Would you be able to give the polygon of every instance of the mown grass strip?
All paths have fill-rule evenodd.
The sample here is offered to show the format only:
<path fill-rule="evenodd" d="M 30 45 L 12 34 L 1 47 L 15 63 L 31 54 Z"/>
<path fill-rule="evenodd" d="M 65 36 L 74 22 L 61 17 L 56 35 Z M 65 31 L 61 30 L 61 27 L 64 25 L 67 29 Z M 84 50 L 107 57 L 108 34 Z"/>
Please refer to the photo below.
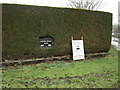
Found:
<path fill-rule="evenodd" d="M 3 81 L 1 86 L 4 88 L 6 87 L 15 88 L 37 88 L 35 87 L 42 88 L 82 88 L 117 88 L 118 86 L 118 51 L 113 48 L 111 48 L 110 52 L 109 50 L 109 55 L 103 58 L 95 58 L 85 62 L 80 61 L 64 62 L 55 61 L 52 63 L 43 63 L 25 66 L 21 65 L 12 67 L 3 67 L 2 70 L 2 74 L 3 78 L 2 81 Z"/>

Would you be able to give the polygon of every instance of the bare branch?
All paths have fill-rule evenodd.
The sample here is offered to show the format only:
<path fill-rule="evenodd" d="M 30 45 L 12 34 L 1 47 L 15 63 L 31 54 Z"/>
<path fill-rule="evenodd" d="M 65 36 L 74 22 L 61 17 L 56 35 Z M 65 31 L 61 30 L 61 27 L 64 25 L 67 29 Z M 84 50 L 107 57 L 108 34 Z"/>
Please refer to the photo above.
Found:
<path fill-rule="evenodd" d="M 14 0 L 12 0 L 13 2 L 17 4 L 18 3 Z"/>
<path fill-rule="evenodd" d="M 103 1 L 104 0 L 69 0 L 70 3 L 69 4 L 70 7 L 75 8 L 86 9 L 90 9 L 90 10 L 94 9 L 98 9 L 101 5 Z"/>

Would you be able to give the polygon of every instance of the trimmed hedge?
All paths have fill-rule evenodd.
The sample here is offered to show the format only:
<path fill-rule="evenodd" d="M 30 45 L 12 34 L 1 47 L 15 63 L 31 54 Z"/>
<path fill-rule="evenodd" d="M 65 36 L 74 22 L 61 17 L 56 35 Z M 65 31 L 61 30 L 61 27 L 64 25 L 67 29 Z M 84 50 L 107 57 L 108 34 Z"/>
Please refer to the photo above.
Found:
<path fill-rule="evenodd" d="M 52 56 L 69 55 L 72 53 L 71 46 L 71 39 L 72 35 L 75 39 L 80 39 L 81 35 L 82 36 L 84 37 L 85 53 L 91 53 L 108 52 L 110 48 L 111 44 L 112 28 L 112 15 L 111 13 L 95 11 L 65 8 L 56 8 L 50 7 L 22 5 L 8 4 L 3 4 L 2 6 L 3 14 L 2 19 L 3 17 L 2 24 L 2 43 L 3 47 L 2 54 L 3 60 L 6 59 L 23 59 L 28 58 L 47 57 Z M 40 42 L 39 37 L 43 37 L 45 36 L 48 35 L 54 38 L 53 47 L 49 48 L 41 48 L 40 46 Z"/>

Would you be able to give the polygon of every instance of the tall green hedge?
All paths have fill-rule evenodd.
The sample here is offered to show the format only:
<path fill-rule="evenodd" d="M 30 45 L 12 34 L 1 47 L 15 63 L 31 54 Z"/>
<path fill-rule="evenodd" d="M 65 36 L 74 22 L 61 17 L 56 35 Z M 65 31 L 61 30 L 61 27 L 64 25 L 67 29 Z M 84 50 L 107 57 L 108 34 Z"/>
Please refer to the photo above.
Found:
<path fill-rule="evenodd" d="M 71 47 L 71 37 L 74 37 L 74 39 L 78 39 L 82 36 L 84 37 L 85 53 L 91 53 L 108 52 L 110 48 L 111 43 L 112 29 L 112 14 L 110 13 L 97 11 L 85 10 L 76 9 L 64 8 L 55 8 L 51 7 L 35 6 L 23 5 L 7 4 L 3 4 L 2 7 L 3 12 L 2 21 L 2 42 L 3 48 L 2 53 L 3 59 L 23 59 L 27 58 L 46 57 L 54 56 L 67 55 L 71 55 L 72 52 Z M 49 48 L 41 48 L 40 45 L 39 37 L 42 37 L 47 35 L 51 36 L 54 38 L 53 47 Z"/>

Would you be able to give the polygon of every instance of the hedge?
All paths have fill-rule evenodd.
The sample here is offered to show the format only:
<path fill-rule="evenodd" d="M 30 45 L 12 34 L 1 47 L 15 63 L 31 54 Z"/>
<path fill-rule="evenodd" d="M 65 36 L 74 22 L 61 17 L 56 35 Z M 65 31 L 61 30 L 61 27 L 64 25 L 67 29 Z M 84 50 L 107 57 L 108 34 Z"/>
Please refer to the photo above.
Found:
<path fill-rule="evenodd" d="M 112 28 L 112 14 L 107 12 L 96 11 L 88 10 L 84 10 L 68 8 L 57 8 L 53 7 L 35 6 L 26 5 L 8 4 L 2 4 L 2 47 L 2 56 L 3 60 L 8 59 L 18 59 L 35 58 L 57 56 L 66 55 L 70 55 L 72 54 L 71 45 L 71 37 L 74 37 L 74 39 L 80 39 L 81 36 L 84 37 L 85 53 L 93 53 L 108 52 L 110 48 L 111 44 Z M 48 48 L 42 48 L 40 45 L 40 41 L 39 37 L 43 37 L 46 36 L 50 36 L 54 38 L 53 45 L 52 47 Z"/>

